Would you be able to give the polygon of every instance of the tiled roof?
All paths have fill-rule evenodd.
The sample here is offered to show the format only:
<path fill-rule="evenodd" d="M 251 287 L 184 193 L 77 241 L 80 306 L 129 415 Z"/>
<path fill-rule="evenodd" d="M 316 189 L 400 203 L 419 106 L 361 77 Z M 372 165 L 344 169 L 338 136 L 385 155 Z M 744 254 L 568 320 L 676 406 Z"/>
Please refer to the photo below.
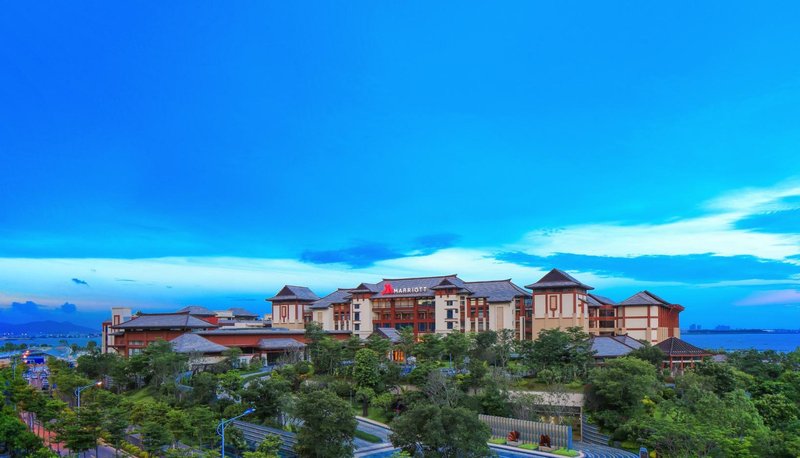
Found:
<path fill-rule="evenodd" d="M 589 306 L 613 305 L 617 305 L 614 301 L 606 297 L 590 293 L 588 293 L 586 299 Z"/>
<path fill-rule="evenodd" d="M 709 352 L 686 342 L 676 337 L 671 337 L 655 345 L 658 347 L 668 356 L 700 356 L 709 355 Z"/>
<path fill-rule="evenodd" d="M 157 314 L 143 314 L 134 317 L 130 320 L 112 327 L 118 329 L 154 329 L 165 328 L 170 329 L 174 328 L 185 329 L 205 329 L 216 328 L 217 326 L 202 320 L 184 312 L 185 313 Z"/>
<path fill-rule="evenodd" d="M 307 301 L 312 302 L 317 300 L 320 298 L 308 288 L 301 286 L 285 285 L 275 296 L 265 300 L 270 301 L 286 301 L 290 300 L 301 301 Z"/>
<path fill-rule="evenodd" d="M 678 306 L 676 304 L 672 304 L 646 290 L 638 293 L 630 297 L 619 303 L 619 305 L 625 306 L 630 305 L 656 305 L 670 307 Z"/>
<path fill-rule="evenodd" d="M 391 343 L 395 344 L 401 341 L 401 337 L 398 331 L 395 328 L 381 327 L 376 329 L 373 335 L 376 335 L 380 337 L 388 339 Z"/>
<path fill-rule="evenodd" d="M 594 353 L 594 358 L 608 358 L 625 356 L 635 349 L 645 346 L 640 342 L 627 336 L 596 336 L 591 338 L 591 348 Z"/>
<path fill-rule="evenodd" d="M 343 303 L 348 301 L 350 297 L 350 289 L 345 289 L 339 288 L 339 289 L 316 301 L 310 305 L 310 309 L 325 309 L 329 308 L 332 304 Z"/>
<path fill-rule="evenodd" d="M 377 284 L 369 283 L 361 283 L 355 288 L 350 291 L 353 293 L 376 293 L 381 291 Z"/>
<path fill-rule="evenodd" d="M 243 308 L 229 308 L 228 311 L 232 312 L 232 315 L 236 317 L 256 317 L 260 316 L 257 313 L 251 312 Z"/>
<path fill-rule="evenodd" d="M 467 288 L 472 292 L 475 297 L 482 297 L 487 298 L 488 302 L 510 302 L 515 298 L 521 296 L 530 298 L 531 294 L 516 285 L 509 279 L 506 280 L 469 282 L 465 282 Z"/>
<path fill-rule="evenodd" d="M 187 313 L 198 316 L 216 316 L 216 313 L 204 307 L 195 305 L 191 305 L 183 308 L 177 311 L 176 313 Z"/>
<path fill-rule="evenodd" d="M 593 287 L 583 284 L 565 272 L 554 268 L 538 281 L 525 287 L 532 290 L 556 288 L 570 288 L 577 287 L 581 289 L 590 290 L 594 289 Z"/>
<path fill-rule="evenodd" d="M 290 338 L 277 338 L 275 339 L 261 339 L 258 345 L 259 349 L 266 350 L 273 350 L 296 349 L 302 349 L 306 347 L 306 344 Z"/>
<path fill-rule="evenodd" d="M 170 341 L 175 352 L 180 353 L 190 353 L 194 352 L 205 353 L 220 353 L 228 349 L 228 347 L 212 342 L 205 338 L 197 334 L 191 333 L 185 333 Z"/>
<path fill-rule="evenodd" d="M 454 274 L 451 275 L 428 277 L 389 279 L 385 279 L 377 284 L 379 292 L 373 298 L 417 297 L 433 297 L 435 292 L 434 287 L 440 285 L 445 278 L 455 287 L 468 290 L 463 281 Z M 383 294 L 387 288 L 387 283 L 395 293 Z"/>

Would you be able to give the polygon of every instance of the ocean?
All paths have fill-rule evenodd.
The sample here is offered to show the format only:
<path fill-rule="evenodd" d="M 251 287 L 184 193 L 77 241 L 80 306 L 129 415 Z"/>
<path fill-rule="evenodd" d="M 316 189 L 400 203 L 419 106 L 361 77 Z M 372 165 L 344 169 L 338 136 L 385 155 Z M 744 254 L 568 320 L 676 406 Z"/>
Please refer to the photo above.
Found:
<path fill-rule="evenodd" d="M 751 349 L 762 350 L 773 350 L 783 352 L 789 352 L 794 350 L 800 346 L 800 334 L 757 333 L 753 334 L 720 333 L 706 334 L 689 334 L 683 333 L 680 338 L 694 345 L 701 348 L 713 350 L 723 349 L 728 351 L 733 350 Z"/>
<path fill-rule="evenodd" d="M 18 345 L 23 343 L 29 346 L 38 346 L 43 344 L 47 344 L 51 347 L 63 346 L 63 341 L 67 341 L 67 346 L 71 346 L 73 343 L 78 345 L 80 347 L 85 347 L 89 341 L 94 340 L 99 347 L 102 339 L 99 335 L 95 337 L 43 337 L 39 338 L 37 337 L 21 339 L 12 339 L 14 338 L 0 340 L 0 348 L 7 342 L 13 343 Z"/>

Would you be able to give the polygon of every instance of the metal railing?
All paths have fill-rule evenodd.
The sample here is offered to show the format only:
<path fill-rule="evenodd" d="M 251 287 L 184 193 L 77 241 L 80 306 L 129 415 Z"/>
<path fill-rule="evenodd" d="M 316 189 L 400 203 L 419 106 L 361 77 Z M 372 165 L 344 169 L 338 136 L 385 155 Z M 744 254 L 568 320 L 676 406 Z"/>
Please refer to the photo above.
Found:
<path fill-rule="evenodd" d="M 542 435 L 546 435 L 550 437 L 550 442 L 552 446 L 572 448 L 572 427 L 568 425 L 560 425 L 556 424 L 523 420 L 513 418 L 484 415 L 479 415 L 479 419 L 488 425 L 491 429 L 493 437 L 506 438 L 511 431 L 516 431 L 520 433 L 520 441 L 538 444 Z"/>

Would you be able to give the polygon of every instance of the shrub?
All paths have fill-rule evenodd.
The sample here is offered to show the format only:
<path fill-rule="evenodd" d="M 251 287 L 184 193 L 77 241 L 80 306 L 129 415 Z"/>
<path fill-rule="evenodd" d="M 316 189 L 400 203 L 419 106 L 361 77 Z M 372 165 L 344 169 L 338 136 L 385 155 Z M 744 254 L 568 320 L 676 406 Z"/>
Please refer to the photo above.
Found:
<path fill-rule="evenodd" d="M 506 443 L 506 439 L 500 438 L 490 438 L 488 442 L 492 444 L 503 445 L 507 444 Z"/>
<path fill-rule="evenodd" d="M 530 443 L 520 444 L 519 448 L 527 450 L 536 450 L 538 449 L 538 445 L 536 444 Z"/>
<path fill-rule="evenodd" d="M 556 450 L 551 452 L 551 453 L 563 456 L 574 457 L 579 456 L 579 451 L 567 449 L 563 447 Z"/>

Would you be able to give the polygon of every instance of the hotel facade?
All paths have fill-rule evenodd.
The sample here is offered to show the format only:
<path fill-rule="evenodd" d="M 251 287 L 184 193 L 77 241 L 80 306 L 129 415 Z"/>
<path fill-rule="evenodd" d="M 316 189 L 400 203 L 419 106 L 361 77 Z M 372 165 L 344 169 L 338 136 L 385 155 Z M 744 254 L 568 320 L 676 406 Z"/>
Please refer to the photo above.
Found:
<path fill-rule="evenodd" d="M 415 334 L 512 330 L 518 340 L 533 340 L 544 329 L 579 327 L 591 335 L 602 336 L 624 335 L 654 344 L 672 337 L 680 337 L 679 314 L 684 308 L 680 305 L 670 303 L 648 291 L 641 291 L 618 303 L 603 296 L 590 293 L 594 288 L 557 269 L 553 269 L 536 282 L 521 288 L 510 280 L 478 281 L 466 282 L 454 274 L 442 276 L 388 279 L 375 283 L 362 283 L 353 288 L 340 288 L 320 299 L 309 287 L 287 285 L 269 300 L 273 304 L 272 323 L 275 328 L 302 329 L 309 321 L 315 321 L 328 331 L 348 331 L 365 338 L 381 328 L 411 327 Z"/>

